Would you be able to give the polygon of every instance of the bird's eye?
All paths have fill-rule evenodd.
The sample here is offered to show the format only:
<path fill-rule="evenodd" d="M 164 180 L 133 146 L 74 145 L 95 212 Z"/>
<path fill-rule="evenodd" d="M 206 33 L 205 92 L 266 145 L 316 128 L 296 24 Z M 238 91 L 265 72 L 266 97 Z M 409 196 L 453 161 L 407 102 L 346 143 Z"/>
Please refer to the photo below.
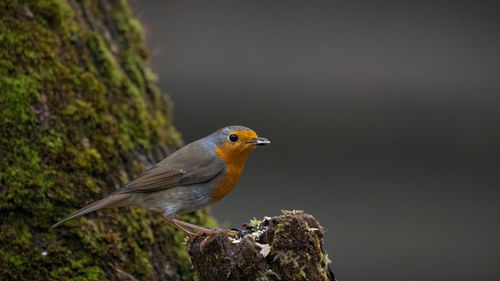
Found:
<path fill-rule="evenodd" d="M 238 137 L 236 134 L 231 134 L 230 136 L 229 134 L 229 139 L 231 142 L 235 142 L 238 141 L 239 138 Z"/>

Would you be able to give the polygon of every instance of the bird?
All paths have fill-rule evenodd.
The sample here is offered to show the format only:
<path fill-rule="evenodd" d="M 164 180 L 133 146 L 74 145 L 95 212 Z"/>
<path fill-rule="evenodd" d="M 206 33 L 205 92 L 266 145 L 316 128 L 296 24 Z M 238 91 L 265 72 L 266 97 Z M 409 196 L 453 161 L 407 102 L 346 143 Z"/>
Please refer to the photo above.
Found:
<path fill-rule="evenodd" d="M 184 233 L 187 237 L 192 237 L 201 232 L 214 235 L 214 230 L 187 223 L 175 217 L 179 215 L 202 209 L 218 201 L 230 193 L 237 184 L 242 173 L 248 156 L 256 147 L 266 145 L 271 143 L 267 138 L 259 137 L 255 131 L 247 127 L 241 126 L 226 126 L 207 136 L 186 145 L 168 156 L 118 190 L 102 199 L 80 209 L 54 224 L 53 228 L 69 220 L 103 208 L 131 206 L 133 205 L 157 212 L 170 224 Z M 189 230 L 197 230 L 196 234 Z"/>

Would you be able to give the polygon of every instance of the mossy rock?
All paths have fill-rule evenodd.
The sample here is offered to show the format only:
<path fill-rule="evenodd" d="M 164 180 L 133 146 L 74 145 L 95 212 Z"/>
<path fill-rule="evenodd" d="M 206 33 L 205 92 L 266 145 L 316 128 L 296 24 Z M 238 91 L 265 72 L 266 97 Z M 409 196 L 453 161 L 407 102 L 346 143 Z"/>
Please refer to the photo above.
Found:
<path fill-rule="evenodd" d="M 140 24 L 132 17 L 127 2 L 116 0 L 64 0 L 30 1 L 10 0 L 0 2 L 0 126 L 0 280 L 90 280 L 119 279 L 122 275 L 142 280 L 168 279 L 173 280 L 192 280 L 191 267 L 185 251 L 183 235 L 165 224 L 154 213 L 139 209 L 113 209 L 101 211 L 70 221 L 55 230 L 50 227 L 57 220 L 113 191 L 182 145 L 180 135 L 172 124 L 171 101 L 157 88 L 155 78 L 149 67 Z M 214 220 L 204 212 L 198 212 L 184 219 L 203 225 L 214 225 Z"/>

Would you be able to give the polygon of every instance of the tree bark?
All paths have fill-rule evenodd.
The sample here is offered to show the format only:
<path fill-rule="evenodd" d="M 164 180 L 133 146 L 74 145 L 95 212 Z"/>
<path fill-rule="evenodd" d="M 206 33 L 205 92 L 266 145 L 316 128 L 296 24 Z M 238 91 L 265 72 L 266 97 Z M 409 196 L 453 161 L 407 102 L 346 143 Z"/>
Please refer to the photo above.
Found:
<path fill-rule="evenodd" d="M 51 225 L 68 214 L 112 192 L 181 145 L 181 138 L 173 126 L 171 104 L 167 97 L 157 89 L 155 75 L 149 70 L 147 53 L 144 48 L 141 27 L 138 21 L 132 18 L 127 2 L 118 0 L 8 0 L 0 3 L 0 280 L 190 280 L 194 277 L 186 254 L 183 235 L 165 224 L 154 213 L 138 209 L 111 209 L 97 212 L 65 223 L 62 227 L 51 229 Z M 214 225 L 214 221 L 202 211 L 183 219 L 203 225 Z"/>
<path fill-rule="evenodd" d="M 278 280 L 285 281 L 299 280 L 330 281 L 335 281 L 334 273 L 329 266 L 330 261 L 323 248 L 323 241 L 324 231 L 315 218 L 300 211 L 284 211 L 283 215 L 270 218 L 266 218 L 262 221 L 253 220 L 250 226 L 244 225 L 244 230 L 237 230 L 239 238 L 233 238 L 221 232 L 211 238 L 202 235 L 189 240 L 187 245 L 189 253 L 200 280 L 215 280 L 222 281 L 226 280 L 239 281 L 247 280 L 270 281 Z"/>

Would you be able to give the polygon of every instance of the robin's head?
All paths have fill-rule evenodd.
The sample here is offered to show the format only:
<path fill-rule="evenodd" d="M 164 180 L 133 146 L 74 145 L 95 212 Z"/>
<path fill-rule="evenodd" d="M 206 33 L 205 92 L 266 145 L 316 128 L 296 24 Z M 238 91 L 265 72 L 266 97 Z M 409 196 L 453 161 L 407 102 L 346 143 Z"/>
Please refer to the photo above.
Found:
<path fill-rule="evenodd" d="M 228 126 L 217 131 L 214 135 L 216 139 L 216 152 L 222 160 L 223 159 L 226 163 L 229 161 L 236 161 L 240 160 L 244 161 L 250 152 L 254 150 L 258 146 L 265 145 L 271 142 L 267 139 L 259 136 L 251 129 L 241 126 Z"/>

